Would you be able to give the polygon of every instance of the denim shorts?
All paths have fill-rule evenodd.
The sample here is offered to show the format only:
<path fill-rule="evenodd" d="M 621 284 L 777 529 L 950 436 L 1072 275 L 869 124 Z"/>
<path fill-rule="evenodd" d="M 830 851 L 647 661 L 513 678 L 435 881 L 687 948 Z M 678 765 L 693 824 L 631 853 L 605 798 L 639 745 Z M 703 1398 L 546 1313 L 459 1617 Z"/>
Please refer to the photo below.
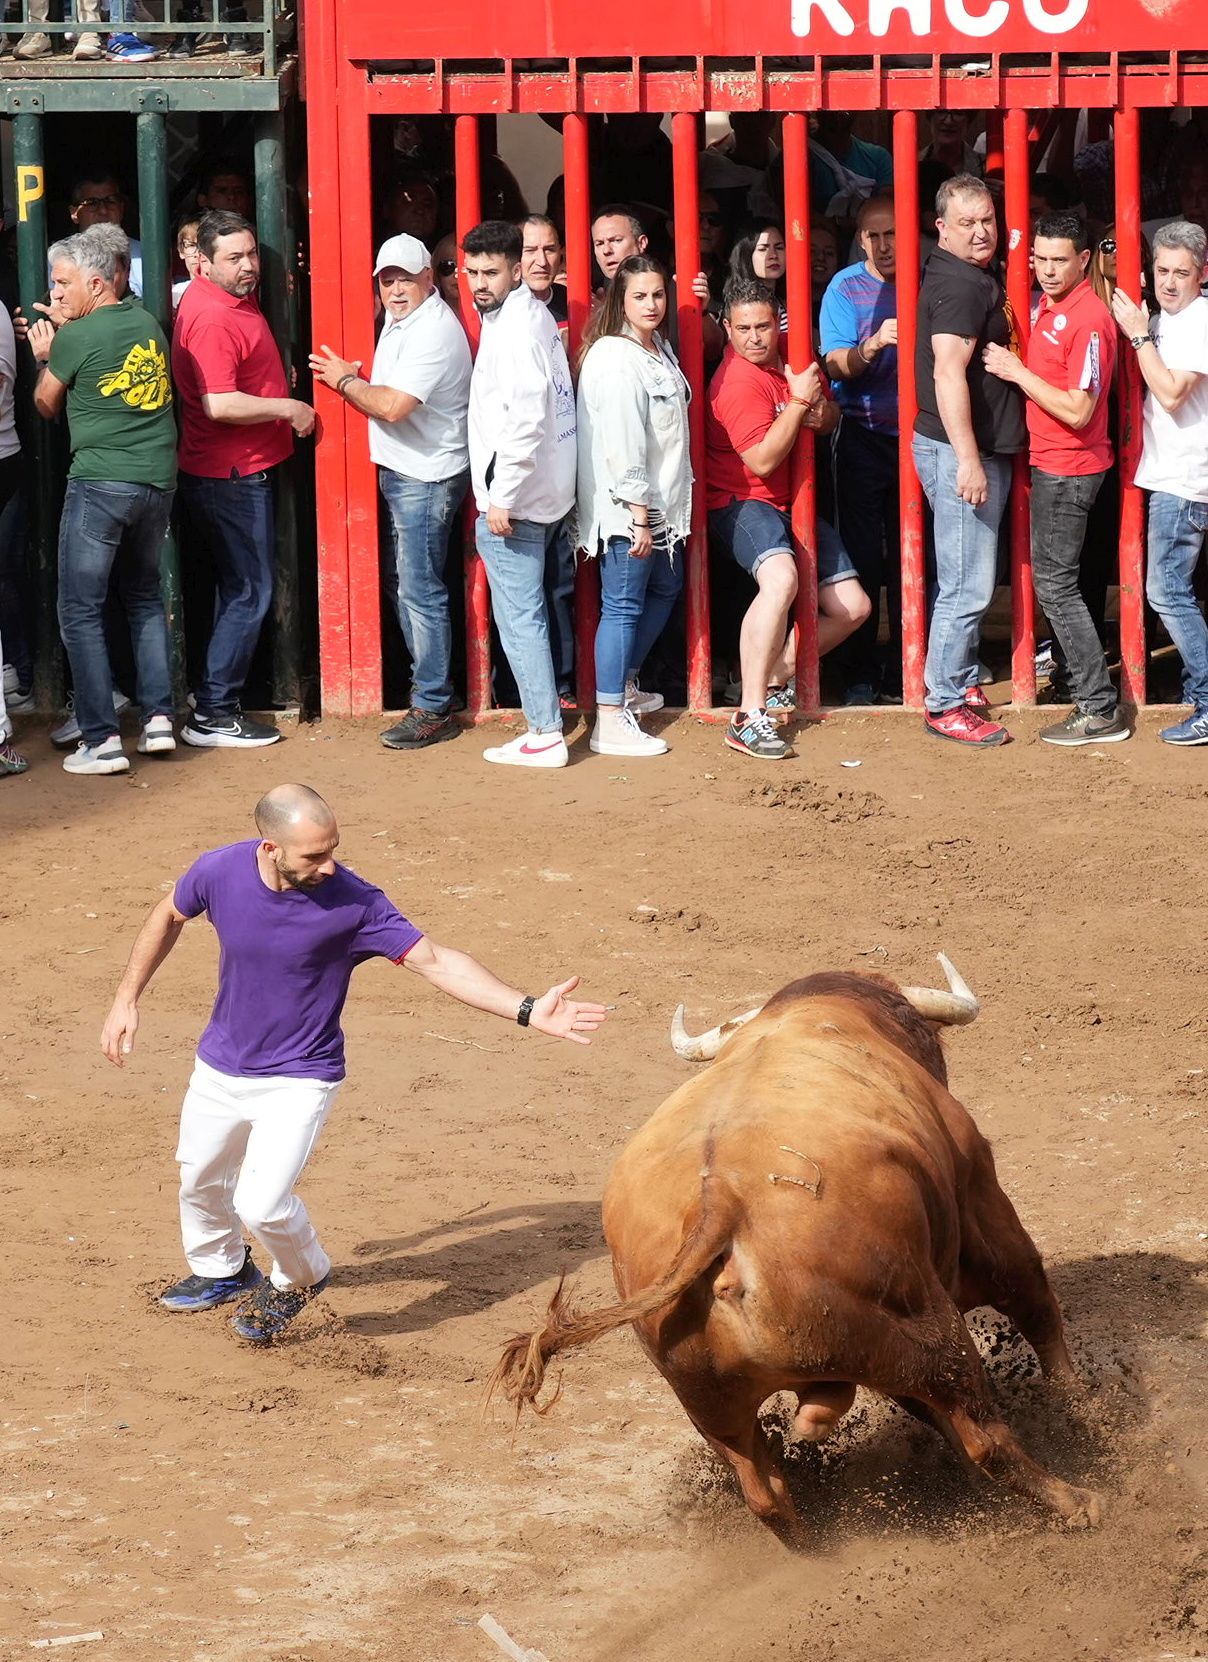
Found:
<path fill-rule="evenodd" d="M 728 506 L 711 510 L 708 516 L 709 530 L 727 549 L 742 568 L 753 577 L 765 559 L 778 553 L 794 554 L 790 514 L 763 500 L 732 498 Z M 825 520 L 818 518 L 816 522 L 817 548 L 817 582 L 819 588 L 858 578 L 858 574 L 836 530 Z"/>

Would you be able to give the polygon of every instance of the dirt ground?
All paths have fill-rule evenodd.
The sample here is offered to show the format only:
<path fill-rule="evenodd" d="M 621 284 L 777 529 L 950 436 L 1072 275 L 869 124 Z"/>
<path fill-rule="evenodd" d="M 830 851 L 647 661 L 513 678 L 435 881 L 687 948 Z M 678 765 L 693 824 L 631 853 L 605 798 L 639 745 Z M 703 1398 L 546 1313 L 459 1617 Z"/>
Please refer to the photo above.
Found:
<path fill-rule="evenodd" d="M 490 1662 L 501 1654 L 475 1625 L 485 1611 L 552 1662 L 889 1662 L 935 1657 L 974 1662 L 1150 1662 L 1208 1654 L 1205 1053 L 1205 756 L 1160 746 L 1153 712 L 1130 744 L 1067 753 L 1034 742 L 1043 714 L 1010 718 L 1018 743 L 975 756 L 927 740 L 916 717 L 890 712 L 846 716 L 801 734 L 796 760 L 762 765 L 723 750 L 719 731 L 679 717 L 667 760 L 627 764 L 589 756 L 582 729 L 565 772 L 530 775 L 482 765 L 480 733 L 413 758 L 380 751 L 371 726 L 294 727 L 285 746 L 250 754 L 183 752 L 115 779 L 71 779 L 27 722 L 31 773 L 0 785 L 4 858 L 0 1176 L 5 1222 L 0 1657 L 39 1639 L 103 1630 L 79 1655 L 103 1662 Z M 682 997 L 695 1027 L 726 1017 L 811 969 L 875 967 L 917 983 L 944 948 L 984 1000 L 981 1021 L 947 1039 L 953 1086 L 994 1142 L 1002 1180 L 1046 1256 L 1092 1396 L 1070 1410 L 1033 1376 L 1023 1343 L 989 1317 L 975 1322 L 1009 1418 L 1029 1448 L 1064 1477 L 1101 1488 L 1111 1508 L 1098 1532 L 1068 1533 L 962 1469 L 934 1433 L 863 1397 L 824 1454 L 793 1455 L 793 1480 L 816 1539 L 795 1556 L 752 1521 L 629 1333 L 566 1360 L 563 1398 L 545 1420 L 480 1409 L 501 1341 L 539 1317 L 563 1269 L 587 1299 L 610 1296 L 598 1201 L 615 1153 L 686 1071 L 668 1047 L 669 1014 Z M 591 1050 L 575 1050 L 473 1014 L 382 962 L 359 970 L 346 1013 L 350 1077 L 302 1189 L 337 1266 L 329 1293 L 267 1354 L 239 1345 L 222 1314 L 169 1316 L 154 1295 L 180 1273 L 173 1153 L 177 1111 L 215 980 L 216 943 L 204 920 L 190 926 L 144 1003 L 139 1047 L 124 1075 L 100 1058 L 97 1033 L 138 921 L 198 851 L 248 835 L 254 799 L 284 777 L 314 783 L 339 811 L 345 857 L 436 938 L 461 945 L 534 992 L 572 971 L 617 1011 Z"/>

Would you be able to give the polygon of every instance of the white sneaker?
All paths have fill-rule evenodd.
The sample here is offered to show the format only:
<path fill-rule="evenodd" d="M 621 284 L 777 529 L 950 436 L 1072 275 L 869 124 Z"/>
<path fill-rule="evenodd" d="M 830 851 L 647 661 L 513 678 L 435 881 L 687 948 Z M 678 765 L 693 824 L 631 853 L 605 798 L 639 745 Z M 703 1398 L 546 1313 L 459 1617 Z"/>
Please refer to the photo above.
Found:
<path fill-rule="evenodd" d="M 536 734 L 529 732 L 500 746 L 489 748 L 483 752 L 484 760 L 494 763 L 535 768 L 561 768 L 568 764 L 568 750 L 562 734 Z"/>
<path fill-rule="evenodd" d="M 58 746 L 68 746 L 78 743 L 82 736 L 75 710 L 74 695 L 69 694 L 65 706 L 65 720 L 60 726 L 52 730 L 50 734 L 51 742 Z M 114 690 L 113 701 L 115 714 L 120 715 L 130 707 L 130 700 L 120 691 Z"/>
<path fill-rule="evenodd" d="M 14 665 L 6 663 L 3 666 L 3 691 L 6 696 L 19 690 L 19 682 L 17 672 Z"/>
<path fill-rule="evenodd" d="M 624 707 L 637 715 L 653 713 L 664 708 L 664 697 L 656 692 L 643 692 L 640 687 L 636 678 L 626 681 L 624 699 Z"/>
<path fill-rule="evenodd" d="M 156 754 L 172 752 L 176 746 L 171 719 L 163 714 L 151 717 L 143 728 L 137 746 L 139 752 L 143 754 Z"/>
<path fill-rule="evenodd" d="M 104 51 L 99 36 L 93 33 L 87 33 L 82 35 L 76 40 L 72 54 L 73 60 L 78 61 L 98 61 L 104 57 Z"/>
<path fill-rule="evenodd" d="M 63 769 L 69 773 L 95 775 L 123 773 L 129 769 L 129 760 L 122 750 L 120 735 L 114 734 L 93 748 L 81 741 L 77 748 L 63 759 Z"/>
<path fill-rule="evenodd" d="M 639 757 L 665 754 L 669 748 L 663 739 L 643 732 L 632 709 L 626 706 L 598 710 L 596 724 L 590 739 L 590 749 L 595 753 L 612 756 Z"/>

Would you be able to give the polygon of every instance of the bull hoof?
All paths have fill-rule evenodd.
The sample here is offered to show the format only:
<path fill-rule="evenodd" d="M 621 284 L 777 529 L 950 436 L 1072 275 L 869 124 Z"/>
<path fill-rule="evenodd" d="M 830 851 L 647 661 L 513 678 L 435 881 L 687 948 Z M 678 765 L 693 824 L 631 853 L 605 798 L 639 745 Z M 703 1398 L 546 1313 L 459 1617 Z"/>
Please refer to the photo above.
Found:
<path fill-rule="evenodd" d="M 1105 1499 L 1095 1491 L 1068 1487 L 1062 1509 L 1066 1526 L 1070 1528 L 1090 1528 L 1099 1526 L 1106 1516 L 1107 1506 Z"/>

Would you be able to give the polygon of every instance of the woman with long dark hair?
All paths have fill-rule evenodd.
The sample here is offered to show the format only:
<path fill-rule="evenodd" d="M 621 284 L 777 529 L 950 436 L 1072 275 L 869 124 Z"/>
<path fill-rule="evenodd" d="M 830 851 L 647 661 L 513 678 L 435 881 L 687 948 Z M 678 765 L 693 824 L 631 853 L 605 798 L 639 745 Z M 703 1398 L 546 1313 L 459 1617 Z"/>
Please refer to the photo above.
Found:
<path fill-rule="evenodd" d="M 600 754 L 638 757 L 665 753 L 666 742 L 641 730 L 639 715 L 663 706 L 660 694 L 640 694 L 635 677 L 668 621 L 682 583 L 683 544 L 690 527 L 692 482 L 687 419 L 688 386 L 676 359 L 660 332 L 666 316 L 669 287 L 666 271 L 658 261 L 641 254 L 623 260 L 586 335 L 578 372 L 578 544 L 600 561 L 602 604 L 595 645 L 597 720 L 589 745 Z"/>

